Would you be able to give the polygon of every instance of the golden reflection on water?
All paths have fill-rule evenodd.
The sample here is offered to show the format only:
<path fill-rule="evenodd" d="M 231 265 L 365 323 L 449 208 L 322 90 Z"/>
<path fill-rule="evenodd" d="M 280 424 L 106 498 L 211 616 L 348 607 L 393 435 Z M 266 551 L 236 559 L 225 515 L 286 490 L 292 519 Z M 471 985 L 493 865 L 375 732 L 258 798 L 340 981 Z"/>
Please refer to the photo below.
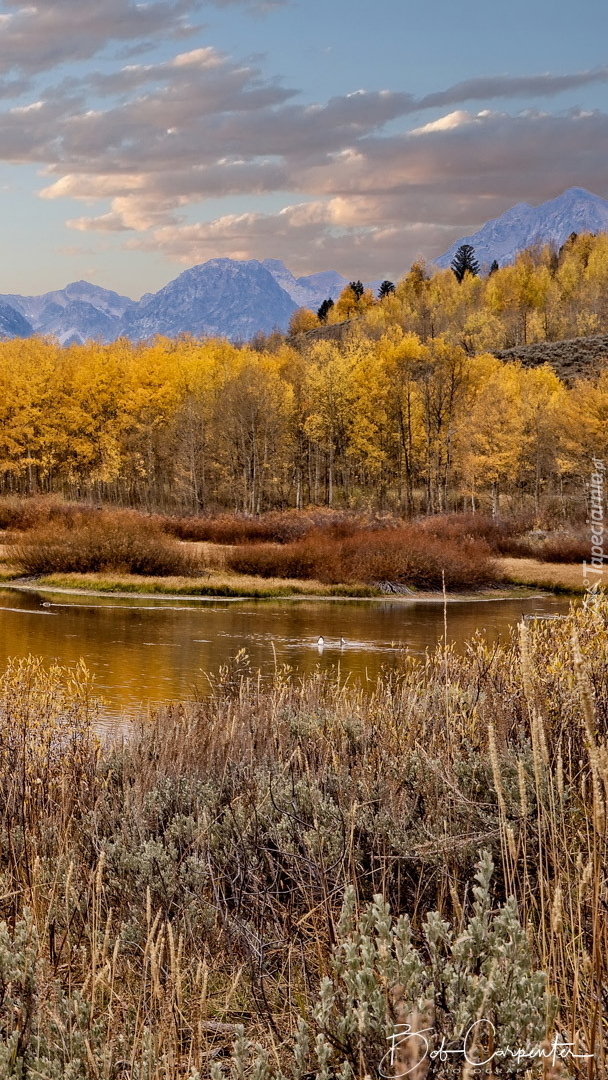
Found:
<path fill-rule="evenodd" d="M 430 602 L 317 600 L 273 601 L 225 601 L 149 600 L 142 598 L 101 598 L 0 589 L 0 669 L 9 657 L 43 656 L 47 661 L 73 666 L 82 658 L 95 680 L 95 692 L 104 699 L 104 713 L 108 720 L 123 715 L 135 716 L 150 703 L 192 699 L 210 692 L 207 674 L 215 672 L 244 648 L 248 654 L 252 670 L 270 678 L 275 666 L 289 665 L 296 674 L 333 669 L 337 677 L 372 684 L 383 667 L 400 665 L 404 654 L 421 655 L 442 640 L 444 624 L 443 604 Z M 450 602 L 447 609 L 449 638 L 459 646 L 480 628 L 490 641 L 505 637 L 525 613 L 564 613 L 570 602 L 562 596 L 501 601 Z"/>

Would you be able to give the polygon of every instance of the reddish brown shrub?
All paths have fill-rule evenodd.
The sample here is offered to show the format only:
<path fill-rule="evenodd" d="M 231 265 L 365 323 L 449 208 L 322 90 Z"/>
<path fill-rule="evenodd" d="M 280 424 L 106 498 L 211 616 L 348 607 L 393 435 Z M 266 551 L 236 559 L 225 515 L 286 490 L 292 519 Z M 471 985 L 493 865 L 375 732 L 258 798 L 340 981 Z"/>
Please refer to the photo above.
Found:
<path fill-rule="evenodd" d="M 423 530 L 440 539 L 451 540 L 483 539 L 495 554 L 518 554 L 514 549 L 522 546 L 522 535 L 532 528 L 533 518 L 529 515 L 523 515 L 497 518 L 488 514 L 456 513 L 428 517 L 419 523 Z"/>
<path fill-rule="evenodd" d="M 102 512 L 92 520 L 70 526 L 51 524 L 29 531 L 26 539 L 15 546 L 14 559 L 26 574 L 39 574 L 66 572 L 102 572 L 107 571 L 160 576 L 191 575 L 197 573 L 200 567 L 198 560 L 175 540 L 166 536 L 153 520 L 129 511 Z"/>
<path fill-rule="evenodd" d="M 585 560 L 590 561 L 592 543 L 590 533 L 580 532 L 560 532 L 546 538 L 539 547 L 536 553 L 536 557 L 544 562 L 571 563 L 581 563 Z"/>
<path fill-rule="evenodd" d="M 375 529 L 397 527 L 403 523 L 398 519 L 391 517 L 381 518 L 368 514 L 317 508 L 305 511 L 290 510 L 270 512 L 257 517 L 236 514 L 211 517 L 203 516 L 199 517 L 163 518 L 164 530 L 182 540 L 203 541 L 229 545 L 274 543 L 283 544 L 292 543 L 319 531 L 335 537 L 347 537 L 367 528 Z"/>
<path fill-rule="evenodd" d="M 0 499 L 0 530 L 27 531 L 51 524 L 59 525 L 78 524 L 94 519 L 99 512 L 93 505 L 64 502 L 54 497 L 35 496 L 31 497 L 5 497 Z"/>
<path fill-rule="evenodd" d="M 362 530 L 342 539 L 318 532 L 295 543 L 281 546 L 275 545 L 240 546 L 227 555 L 227 566 L 235 572 L 271 577 L 312 578 L 329 584 L 348 583 L 372 584 L 386 581 L 423 588 L 441 588 L 443 572 L 447 589 L 477 587 L 497 579 L 497 574 L 492 564 L 488 544 L 479 540 L 444 541 L 430 536 L 416 525 L 382 531 Z"/>

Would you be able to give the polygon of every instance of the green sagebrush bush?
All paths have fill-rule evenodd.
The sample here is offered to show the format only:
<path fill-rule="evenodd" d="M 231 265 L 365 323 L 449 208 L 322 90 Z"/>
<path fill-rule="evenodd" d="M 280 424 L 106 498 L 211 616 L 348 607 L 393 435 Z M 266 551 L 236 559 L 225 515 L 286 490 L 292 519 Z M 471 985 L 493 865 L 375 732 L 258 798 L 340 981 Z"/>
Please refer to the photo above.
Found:
<path fill-rule="evenodd" d="M 0 1077 L 4 1080 L 88 1080 L 92 1077 L 104 1077 L 126 1075 L 122 1068 L 128 1069 L 129 1080 L 151 1080 L 156 1067 L 163 1064 L 155 1050 L 151 1031 L 144 1027 L 135 1054 L 135 1022 L 122 1035 L 125 1058 L 109 1071 L 108 1032 L 107 1024 L 93 1016 L 93 1008 L 78 989 L 67 994 L 59 979 L 50 974 L 41 957 L 39 936 L 30 910 L 25 908 L 11 931 L 5 920 L 0 923 Z"/>
<path fill-rule="evenodd" d="M 422 927 L 422 944 L 415 944 L 411 922 L 407 914 L 395 919 L 379 894 L 356 921 L 354 888 L 347 889 L 331 960 L 331 974 L 323 978 L 316 1006 L 308 1021 L 301 1017 L 291 1050 L 288 1074 L 296 1080 L 314 1076 L 316 1080 L 341 1080 L 374 1075 L 446 1078 L 461 1077 L 467 1060 L 483 1062 L 493 1054 L 492 1075 L 512 1078 L 528 1071 L 535 1059 L 513 1057 L 509 1051 L 538 1049 L 552 1023 L 556 1002 L 547 994 L 545 973 L 534 969 L 526 935 L 519 921 L 515 899 L 510 898 L 496 911 L 492 911 L 491 878 L 494 869 L 490 853 L 483 851 L 477 864 L 471 916 L 462 930 L 455 929 L 435 912 L 429 913 Z M 287 1080 L 262 1047 L 248 1040 L 242 1027 L 234 1043 L 228 1073 L 232 1080 L 248 1075 L 257 1080 Z M 226 1067 L 215 1062 L 211 1069 L 212 1080 L 226 1080 Z M 426 1037 L 399 1038 L 409 1031 L 424 1031 Z M 476 1067 L 474 1075 L 481 1078 L 486 1070 Z"/>

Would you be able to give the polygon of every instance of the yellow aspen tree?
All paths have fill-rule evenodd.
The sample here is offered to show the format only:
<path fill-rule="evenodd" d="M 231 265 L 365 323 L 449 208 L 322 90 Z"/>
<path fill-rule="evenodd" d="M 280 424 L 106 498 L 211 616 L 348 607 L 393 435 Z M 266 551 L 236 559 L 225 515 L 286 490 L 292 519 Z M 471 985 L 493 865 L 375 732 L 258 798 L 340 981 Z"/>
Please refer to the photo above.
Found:
<path fill-rule="evenodd" d="M 470 362 L 470 373 L 473 392 L 465 413 L 461 414 L 457 440 L 459 466 L 467 487 L 472 509 L 477 510 L 480 494 L 490 490 L 493 514 L 499 513 L 501 487 L 512 482 L 518 473 L 524 423 L 521 406 L 521 391 L 518 365 L 503 362 L 489 355 L 480 355 Z"/>
<path fill-rule="evenodd" d="M 561 436 L 561 418 L 566 396 L 565 387 L 551 367 L 547 364 L 531 369 L 518 368 L 523 426 L 521 434 L 519 473 L 522 481 L 534 494 L 536 511 L 540 510 L 540 497 L 545 483 L 559 472 L 558 466 Z"/>
<path fill-rule="evenodd" d="M 304 333 L 319 326 L 319 320 L 314 311 L 304 307 L 300 307 L 292 315 L 289 322 L 288 334 L 291 337 Z"/>

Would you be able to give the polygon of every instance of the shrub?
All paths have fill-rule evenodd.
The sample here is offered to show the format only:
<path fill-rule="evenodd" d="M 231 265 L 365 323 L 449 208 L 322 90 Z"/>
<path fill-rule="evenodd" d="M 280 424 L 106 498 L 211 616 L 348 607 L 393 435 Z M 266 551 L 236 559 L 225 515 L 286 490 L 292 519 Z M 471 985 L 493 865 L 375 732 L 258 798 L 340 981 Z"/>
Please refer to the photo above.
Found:
<path fill-rule="evenodd" d="M 26 540 L 15 546 L 13 558 L 26 574 L 40 574 L 70 572 L 113 572 L 160 576 L 195 575 L 200 566 L 197 559 L 174 540 L 163 534 L 156 523 L 129 511 L 98 512 L 93 521 L 84 523 L 70 529 L 63 526 L 42 527 L 29 533 Z"/>
<path fill-rule="evenodd" d="M 480 539 L 485 541 L 494 555 L 528 558 L 535 558 L 545 562 L 575 563 L 590 558 L 590 534 L 580 529 L 554 529 L 547 534 L 542 531 L 534 531 L 534 517 L 529 514 L 498 518 L 483 514 L 460 513 L 434 516 L 420 521 L 420 528 L 440 540 L 457 540 Z"/>
<path fill-rule="evenodd" d="M 51 524 L 60 525 L 81 524 L 94 518 L 98 512 L 92 505 L 72 503 L 66 503 L 55 497 L 37 496 L 23 498 L 9 497 L 0 498 L 0 530 L 27 531 Z"/>
<path fill-rule="evenodd" d="M 449 540 L 458 540 L 477 539 L 486 541 L 493 553 L 499 555 L 518 554 L 522 546 L 522 535 L 533 527 L 533 516 L 523 515 L 497 518 L 488 514 L 456 513 L 428 517 L 420 522 L 420 527 L 426 532 L 440 539 Z"/>
<path fill-rule="evenodd" d="M 539 547 L 536 557 L 544 562 L 571 563 L 581 563 L 585 560 L 590 561 L 591 555 L 591 546 L 592 542 L 590 532 L 558 532 L 546 538 Z"/>
<path fill-rule="evenodd" d="M 270 512 L 257 517 L 236 514 L 211 517 L 162 518 L 164 530 L 182 540 L 203 541 L 229 545 L 271 543 L 287 544 L 302 539 L 315 532 L 322 532 L 336 537 L 352 535 L 365 528 L 377 529 L 394 527 L 402 523 L 397 518 L 387 517 L 380 519 L 372 515 L 318 508 L 305 511 L 290 510 Z"/>
<path fill-rule="evenodd" d="M 480 1063 L 494 1058 L 491 1075 L 498 1078 L 529 1074 L 530 1057 L 510 1057 L 510 1049 L 538 1050 L 553 1021 L 556 1006 L 546 991 L 546 975 L 534 968 L 530 949 L 513 896 L 493 912 L 490 885 L 494 867 L 490 852 L 484 851 L 477 863 L 471 916 L 466 926 L 456 932 L 436 911 L 428 913 L 423 926 L 423 949 L 415 945 L 411 920 L 406 914 L 395 920 L 382 896 L 376 895 L 359 920 L 355 921 L 356 892 L 348 886 L 330 962 L 330 975 L 323 978 L 311 1025 L 301 1018 L 292 1048 L 292 1075 L 298 1080 L 306 1076 L 321 1080 L 362 1076 L 426 1076 L 433 1059 L 432 1076 L 440 1080 L 466 1075 L 466 1061 Z M 282 1075 L 270 1067 L 265 1051 L 245 1038 L 244 1027 L 236 1038 L 229 1067 L 232 1080 L 250 1073 L 270 1079 Z M 211 1070 L 212 1080 L 223 1080 L 225 1069 L 215 1064 Z"/>
<path fill-rule="evenodd" d="M 474 587 L 491 582 L 497 576 L 491 562 L 489 546 L 481 540 L 442 541 L 425 533 L 420 527 L 412 525 L 383 531 L 361 530 L 343 539 L 317 532 L 298 542 L 280 547 L 271 545 L 241 546 L 227 554 L 226 565 L 235 572 L 260 576 L 315 579 L 330 584 L 347 582 L 369 584 L 386 581 L 423 588 L 441 588 L 444 575 L 447 588 Z"/>

